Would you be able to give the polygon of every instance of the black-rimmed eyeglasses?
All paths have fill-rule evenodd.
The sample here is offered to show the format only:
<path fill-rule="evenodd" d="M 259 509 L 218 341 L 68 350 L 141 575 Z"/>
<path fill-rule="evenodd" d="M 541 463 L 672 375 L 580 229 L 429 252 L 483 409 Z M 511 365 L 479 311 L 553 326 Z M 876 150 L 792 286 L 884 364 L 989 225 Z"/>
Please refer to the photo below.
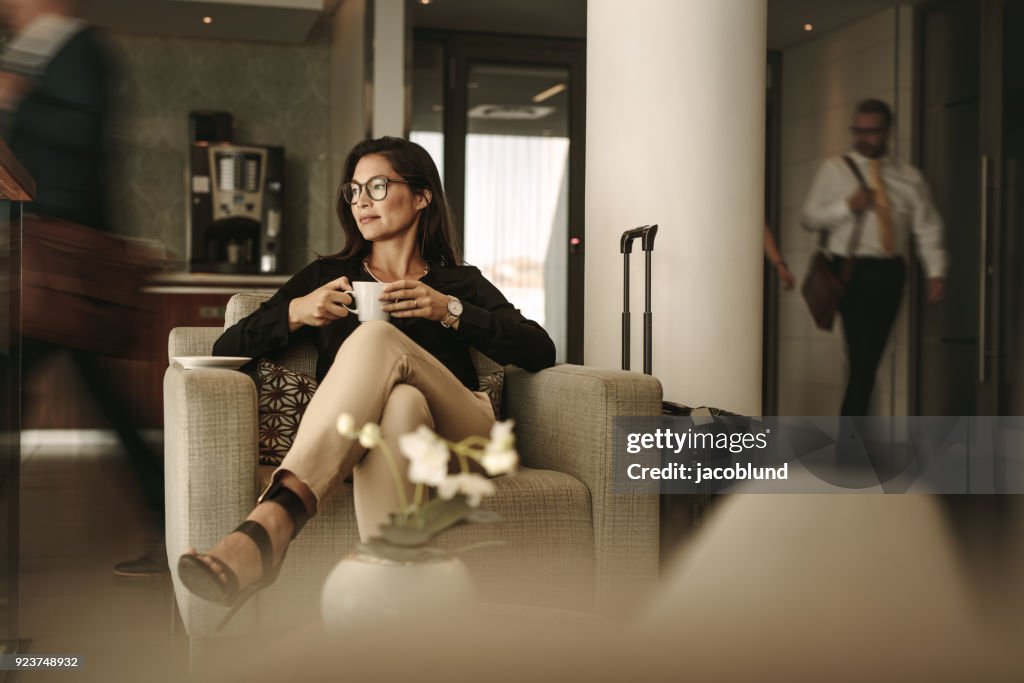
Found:
<path fill-rule="evenodd" d="M 358 202 L 361 191 L 365 188 L 370 198 L 375 201 L 382 201 L 387 197 L 388 187 L 389 183 L 398 183 L 409 184 L 409 181 L 402 179 L 392 179 L 385 176 L 375 176 L 361 184 L 354 181 L 341 185 L 341 195 L 344 201 L 350 205 Z"/>

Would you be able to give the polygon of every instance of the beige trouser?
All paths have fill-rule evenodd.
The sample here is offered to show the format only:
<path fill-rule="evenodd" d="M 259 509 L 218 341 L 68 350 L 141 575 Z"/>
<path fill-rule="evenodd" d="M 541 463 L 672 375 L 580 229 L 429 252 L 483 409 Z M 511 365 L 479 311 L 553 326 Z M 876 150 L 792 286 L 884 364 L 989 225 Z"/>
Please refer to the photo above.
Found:
<path fill-rule="evenodd" d="M 355 507 L 360 538 L 364 541 L 377 533 L 380 524 L 388 521 L 388 514 L 399 507 L 399 496 L 384 451 L 378 447 L 367 452 L 358 442 L 339 435 L 335 421 L 343 412 L 353 415 L 357 429 L 367 422 L 377 422 L 402 475 L 409 501 L 415 488 L 406 477 L 408 461 L 398 450 L 398 437 L 426 424 L 444 438 L 457 442 L 470 435 L 487 436 L 495 418 L 487 395 L 467 389 L 443 364 L 390 323 L 379 321 L 362 322 L 341 346 L 332 365 L 311 400 L 299 426 L 293 445 L 273 477 L 288 470 L 309 486 L 319 503 L 335 484 L 353 473 Z"/>

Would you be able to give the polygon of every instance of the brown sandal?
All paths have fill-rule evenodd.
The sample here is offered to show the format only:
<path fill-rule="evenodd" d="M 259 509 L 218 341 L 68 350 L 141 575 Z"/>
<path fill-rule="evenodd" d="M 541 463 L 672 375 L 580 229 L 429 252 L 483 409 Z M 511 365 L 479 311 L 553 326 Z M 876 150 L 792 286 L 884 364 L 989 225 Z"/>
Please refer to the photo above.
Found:
<path fill-rule="evenodd" d="M 178 560 L 178 575 L 184 586 L 200 598 L 231 608 L 219 624 L 216 630 L 221 630 L 241 607 L 257 592 L 270 585 L 277 579 L 284 560 L 284 554 L 277 566 L 273 566 L 273 549 L 269 533 L 260 523 L 248 519 L 233 530 L 249 537 L 258 547 L 262 564 L 262 572 L 259 580 L 241 590 L 236 573 L 221 559 L 209 554 L 184 554 Z M 261 502 L 273 502 L 283 507 L 293 520 L 294 528 L 292 539 L 296 537 L 309 519 L 305 505 L 299 496 L 277 481 L 263 496 Z M 216 568 L 202 559 L 210 560 Z M 223 579 L 218 570 L 225 575 Z"/>

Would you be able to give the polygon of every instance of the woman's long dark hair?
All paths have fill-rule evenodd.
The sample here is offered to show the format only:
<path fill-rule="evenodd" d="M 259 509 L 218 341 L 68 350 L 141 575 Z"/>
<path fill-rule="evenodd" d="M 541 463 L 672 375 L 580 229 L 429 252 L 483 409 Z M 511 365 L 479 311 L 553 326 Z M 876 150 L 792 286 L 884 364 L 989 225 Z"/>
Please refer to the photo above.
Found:
<path fill-rule="evenodd" d="M 391 137 L 362 141 L 354 147 L 345 160 L 342 184 L 352 182 L 356 164 L 365 156 L 377 154 L 385 158 L 399 176 L 408 181 L 411 191 L 430 190 L 432 199 L 420 213 L 417 237 L 422 256 L 428 263 L 441 266 L 461 265 L 462 259 L 450 212 L 436 165 L 423 147 L 406 139 Z M 336 197 L 336 210 L 346 241 L 345 247 L 332 257 L 345 260 L 365 258 L 370 253 L 371 243 L 365 240 L 359 230 L 349 204 L 342 199 L 340 185 Z"/>

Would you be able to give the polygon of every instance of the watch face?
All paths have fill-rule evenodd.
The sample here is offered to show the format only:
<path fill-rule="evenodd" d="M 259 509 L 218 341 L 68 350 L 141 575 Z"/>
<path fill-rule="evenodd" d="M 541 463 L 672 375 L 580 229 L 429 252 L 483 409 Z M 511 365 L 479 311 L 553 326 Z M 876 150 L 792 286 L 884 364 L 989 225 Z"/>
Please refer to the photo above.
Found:
<path fill-rule="evenodd" d="M 448 312 L 453 316 L 460 316 L 463 311 L 463 306 L 461 302 L 457 299 L 450 299 L 447 305 Z"/>

